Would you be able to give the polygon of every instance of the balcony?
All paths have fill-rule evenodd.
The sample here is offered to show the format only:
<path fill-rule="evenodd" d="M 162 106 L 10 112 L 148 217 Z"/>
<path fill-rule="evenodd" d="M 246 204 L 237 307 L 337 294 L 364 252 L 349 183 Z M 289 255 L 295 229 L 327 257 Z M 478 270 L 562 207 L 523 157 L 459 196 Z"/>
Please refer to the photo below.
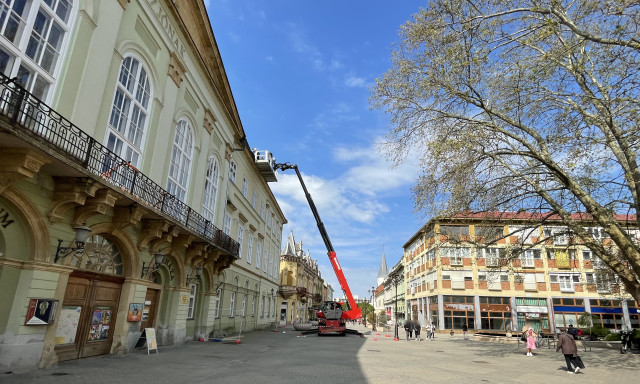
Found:
<path fill-rule="evenodd" d="M 91 178 L 107 186 L 159 216 L 164 217 L 174 222 L 186 230 L 207 240 L 225 255 L 238 259 L 239 244 L 198 213 L 173 195 L 169 193 L 129 163 L 102 145 L 93 138 L 21 87 L 12 79 L 0 74 L 0 118 L 2 122 L 0 148 L 14 147 L 25 148 L 32 146 L 52 157 L 52 164 L 47 168 L 53 176 Z"/>

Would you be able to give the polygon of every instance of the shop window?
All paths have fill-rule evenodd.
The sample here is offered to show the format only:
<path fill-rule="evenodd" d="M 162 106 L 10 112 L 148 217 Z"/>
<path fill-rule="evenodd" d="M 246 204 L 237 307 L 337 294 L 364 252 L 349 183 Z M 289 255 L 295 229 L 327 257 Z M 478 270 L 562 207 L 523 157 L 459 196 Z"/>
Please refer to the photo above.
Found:
<path fill-rule="evenodd" d="M 481 328 L 488 330 L 497 330 L 504 331 L 512 329 L 511 311 L 493 311 L 491 312 L 481 312 Z"/>

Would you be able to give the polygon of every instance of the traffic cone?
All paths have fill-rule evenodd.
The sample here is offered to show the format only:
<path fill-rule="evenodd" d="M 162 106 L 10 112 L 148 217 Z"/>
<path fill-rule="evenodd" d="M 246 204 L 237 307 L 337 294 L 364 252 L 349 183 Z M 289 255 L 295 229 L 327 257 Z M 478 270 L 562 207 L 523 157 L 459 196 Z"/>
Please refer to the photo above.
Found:
<path fill-rule="evenodd" d="M 241 340 L 237 340 L 236 339 L 235 344 L 240 344 L 241 342 Z"/>
<path fill-rule="evenodd" d="M 377 341 L 377 337 L 374 337 L 373 340 L 376 341 Z"/>

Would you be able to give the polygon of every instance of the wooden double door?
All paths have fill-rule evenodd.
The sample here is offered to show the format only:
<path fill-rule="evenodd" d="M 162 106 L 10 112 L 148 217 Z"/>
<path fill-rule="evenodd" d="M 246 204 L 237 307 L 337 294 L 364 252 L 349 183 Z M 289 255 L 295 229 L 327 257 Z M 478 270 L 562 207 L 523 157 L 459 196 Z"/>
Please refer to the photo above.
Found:
<path fill-rule="evenodd" d="M 122 278 L 83 272 L 75 272 L 70 275 L 61 309 L 56 336 L 56 351 L 59 361 L 68 360 L 105 354 L 109 354 L 111 348 L 123 280 Z"/>

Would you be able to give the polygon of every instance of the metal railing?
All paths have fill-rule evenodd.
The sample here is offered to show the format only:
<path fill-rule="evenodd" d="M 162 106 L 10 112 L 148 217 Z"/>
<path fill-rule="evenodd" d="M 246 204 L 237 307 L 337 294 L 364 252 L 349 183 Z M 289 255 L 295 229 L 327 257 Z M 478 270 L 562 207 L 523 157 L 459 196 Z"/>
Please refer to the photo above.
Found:
<path fill-rule="evenodd" d="M 238 258 L 239 244 L 204 217 L 161 187 L 140 171 L 90 136 L 18 84 L 15 79 L 11 79 L 0 73 L 0 113 L 13 121 L 16 127 L 23 128 L 32 137 L 106 182 L 118 188 L 135 200 L 151 209 L 158 211 L 171 217 L 188 229 L 211 241 L 214 245 Z"/>

